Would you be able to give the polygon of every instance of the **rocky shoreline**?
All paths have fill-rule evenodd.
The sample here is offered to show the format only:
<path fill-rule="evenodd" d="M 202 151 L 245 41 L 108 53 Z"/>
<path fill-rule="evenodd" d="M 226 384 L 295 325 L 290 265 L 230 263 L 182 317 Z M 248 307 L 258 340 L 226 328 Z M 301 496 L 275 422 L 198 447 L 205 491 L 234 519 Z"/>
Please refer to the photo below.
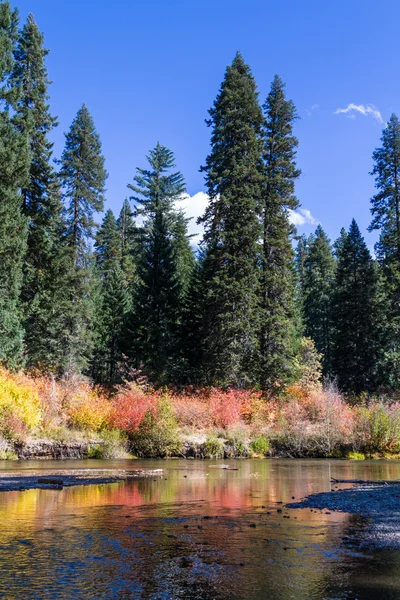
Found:
<path fill-rule="evenodd" d="M 130 470 L 116 469 L 92 469 L 70 470 L 56 469 L 58 470 L 49 470 L 44 476 L 42 471 L 25 473 L 27 472 L 0 472 L 0 492 L 21 491 L 32 489 L 55 489 L 60 490 L 67 487 L 97 484 L 107 484 L 136 479 L 141 478 L 162 478 L 164 473 L 163 469 L 134 469 Z"/>
<path fill-rule="evenodd" d="M 343 540 L 346 545 L 355 548 L 372 548 L 400 549 L 400 483 L 382 483 L 378 481 L 359 484 L 354 484 L 354 488 L 333 490 L 326 492 L 311 495 L 302 501 L 287 504 L 285 508 L 294 509 L 302 509 L 336 511 L 348 513 L 358 516 L 355 526 L 351 526 Z"/>

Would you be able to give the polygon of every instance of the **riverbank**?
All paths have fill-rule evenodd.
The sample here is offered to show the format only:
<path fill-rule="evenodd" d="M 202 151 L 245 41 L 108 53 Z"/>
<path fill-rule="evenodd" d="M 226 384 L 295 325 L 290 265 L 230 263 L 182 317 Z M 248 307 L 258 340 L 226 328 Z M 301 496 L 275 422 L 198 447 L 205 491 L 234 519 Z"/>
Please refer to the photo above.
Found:
<path fill-rule="evenodd" d="M 286 504 L 287 509 L 305 509 L 325 511 L 332 511 L 349 513 L 358 517 L 353 526 L 349 527 L 347 533 L 342 539 L 343 543 L 348 547 L 357 548 L 372 548 L 400 549 L 400 482 L 386 482 L 382 483 L 376 482 L 355 483 L 353 488 L 347 489 L 341 489 L 341 484 L 332 483 L 332 488 L 330 492 L 324 492 L 311 495 L 302 501 Z"/>
<path fill-rule="evenodd" d="M 332 387 L 293 385 L 280 390 L 276 397 L 265 396 L 260 391 L 210 388 L 180 390 L 156 389 L 133 381 L 127 382 L 113 390 L 105 390 L 83 380 L 58 381 L 21 372 L 15 374 L 0 368 L 0 459 L 75 458 L 222 458 L 278 457 L 283 458 L 342 458 L 357 459 L 400 456 L 400 403 L 386 398 L 348 400 Z"/>
<path fill-rule="evenodd" d="M 122 438 L 118 435 L 86 435 L 81 432 L 70 431 L 64 439 L 36 438 L 27 438 L 23 440 L 8 440 L 0 439 L 0 460 L 46 460 L 121 459 L 152 458 L 187 459 L 186 460 L 271 458 L 275 459 L 330 458 L 360 460 L 367 458 L 364 454 L 350 452 L 348 445 L 337 448 L 334 454 L 324 453 L 318 448 L 309 447 L 306 451 L 296 451 L 278 438 L 270 440 L 263 436 L 250 436 L 248 431 L 242 430 L 239 435 L 237 431 L 213 433 L 185 433 L 179 432 L 175 434 L 175 446 L 168 453 L 164 452 L 161 443 L 157 448 L 150 445 L 137 454 L 135 445 L 126 438 Z M 377 452 L 368 454 L 369 459 L 400 460 L 399 453 Z"/>

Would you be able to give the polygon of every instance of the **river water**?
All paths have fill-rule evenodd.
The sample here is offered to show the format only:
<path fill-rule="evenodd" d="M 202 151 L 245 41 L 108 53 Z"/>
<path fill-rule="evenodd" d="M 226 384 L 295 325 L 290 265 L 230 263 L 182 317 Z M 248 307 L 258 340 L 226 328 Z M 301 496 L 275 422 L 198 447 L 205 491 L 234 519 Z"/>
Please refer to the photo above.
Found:
<path fill-rule="evenodd" d="M 165 468 L 162 478 L 49 490 L 32 490 L 0 493 L 0 599 L 153 599 L 168 600 L 187 599 L 210 600 L 229 599 L 280 600 L 369 599 L 400 599 L 400 551 L 359 549 L 343 542 L 351 530 L 367 527 L 357 516 L 326 511 L 286 510 L 282 504 L 312 493 L 331 490 L 330 478 L 400 479 L 400 463 L 387 461 L 265 460 L 230 461 L 229 466 L 239 467 L 237 471 L 215 469 L 222 461 L 87 461 L 0 463 L 0 471 L 46 471 L 63 468 Z"/>

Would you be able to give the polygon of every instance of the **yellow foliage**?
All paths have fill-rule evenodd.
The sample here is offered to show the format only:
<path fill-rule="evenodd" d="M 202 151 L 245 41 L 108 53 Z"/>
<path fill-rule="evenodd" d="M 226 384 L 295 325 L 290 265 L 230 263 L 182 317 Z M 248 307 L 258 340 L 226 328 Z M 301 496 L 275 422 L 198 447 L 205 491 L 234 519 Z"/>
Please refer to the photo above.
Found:
<path fill-rule="evenodd" d="M 67 410 L 70 423 L 72 426 L 85 431 L 100 431 L 108 426 L 111 409 L 111 404 L 108 398 L 100 394 L 94 389 L 83 384 L 75 393 L 69 402 L 69 406 Z"/>
<path fill-rule="evenodd" d="M 12 437 L 16 434 L 33 429 L 39 425 L 41 418 L 40 401 L 39 396 L 32 381 L 25 377 L 17 374 L 12 374 L 3 369 L 0 369 L 0 432 L 7 436 Z"/>

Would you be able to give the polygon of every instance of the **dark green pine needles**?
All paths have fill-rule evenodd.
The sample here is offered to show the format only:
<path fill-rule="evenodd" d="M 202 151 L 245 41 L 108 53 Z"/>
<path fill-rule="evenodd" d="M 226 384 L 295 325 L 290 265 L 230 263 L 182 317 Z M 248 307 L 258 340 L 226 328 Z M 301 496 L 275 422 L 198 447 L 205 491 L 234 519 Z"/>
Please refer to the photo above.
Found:
<path fill-rule="evenodd" d="M 148 154 L 149 169 L 138 169 L 134 181 L 129 187 L 135 194 L 132 198 L 136 206 L 136 214 L 143 222 L 138 234 L 138 281 L 134 297 L 135 303 L 131 330 L 134 335 L 131 344 L 131 354 L 139 367 L 142 363 L 158 383 L 167 383 L 176 368 L 179 355 L 179 334 L 184 304 L 184 299 L 188 286 L 193 258 L 187 231 L 187 221 L 175 207 L 185 190 L 184 178 L 180 172 L 174 171 L 175 161 L 173 153 L 167 148 L 159 144 Z"/>
<path fill-rule="evenodd" d="M 10 107 L 15 111 L 20 95 L 20 89 L 12 83 L 12 75 L 15 64 L 13 58 L 17 38 L 18 12 L 12 10 L 8 2 L 1 2 L 0 7 L 0 173 L 0 363 L 10 367 L 15 367 L 21 364 L 23 355 L 23 333 L 20 297 L 23 275 L 23 262 L 26 250 L 27 226 L 27 219 L 22 212 L 22 198 L 20 190 L 26 187 L 29 181 L 29 151 L 27 135 L 19 129 L 10 116 Z"/>
<path fill-rule="evenodd" d="M 289 220 L 289 210 L 295 209 L 299 204 L 294 194 L 294 185 L 301 172 L 297 169 L 295 161 L 298 141 L 293 134 L 293 125 L 298 117 L 293 102 L 286 100 L 283 81 L 275 75 L 269 94 L 263 107 L 265 118 L 263 141 L 264 174 L 260 209 L 262 229 L 261 274 L 261 291 L 260 344 L 261 363 L 260 368 L 260 384 L 262 388 L 272 390 L 277 386 L 290 380 L 292 376 L 296 349 L 295 279 L 294 256 L 291 239 L 295 231 Z"/>
<path fill-rule="evenodd" d="M 256 383 L 258 379 L 260 310 L 259 274 L 258 263 L 260 234 L 259 201 L 262 194 L 263 172 L 263 146 L 261 138 L 263 118 L 258 99 L 255 80 L 239 52 L 227 70 L 218 95 L 210 111 L 211 151 L 202 170 L 205 174 L 210 203 L 201 221 L 205 227 L 204 244 L 204 296 L 205 307 L 203 335 L 203 351 L 204 371 L 207 375 L 207 383 L 240 387 Z"/>
<path fill-rule="evenodd" d="M 65 243 L 69 260 L 69 270 L 66 283 L 67 289 L 64 297 L 68 299 L 63 311 L 64 325 L 63 353 L 61 369 L 65 372 L 79 371 L 88 365 L 93 345 L 92 324 L 94 318 L 93 291 L 95 284 L 91 246 L 95 228 L 94 213 L 103 210 L 104 201 L 105 182 L 107 175 L 101 150 L 101 143 L 92 118 L 86 106 L 84 104 L 77 114 L 66 137 L 65 148 L 62 155 L 60 174 L 66 207 Z"/>
<path fill-rule="evenodd" d="M 377 270 L 355 220 L 353 219 L 348 233 L 345 237 L 341 236 L 337 251 L 337 266 L 334 287 L 332 316 L 333 322 L 333 341 L 332 366 L 341 390 L 355 394 L 376 389 L 378 370 L 378 355 L 380 343 Z"/>

